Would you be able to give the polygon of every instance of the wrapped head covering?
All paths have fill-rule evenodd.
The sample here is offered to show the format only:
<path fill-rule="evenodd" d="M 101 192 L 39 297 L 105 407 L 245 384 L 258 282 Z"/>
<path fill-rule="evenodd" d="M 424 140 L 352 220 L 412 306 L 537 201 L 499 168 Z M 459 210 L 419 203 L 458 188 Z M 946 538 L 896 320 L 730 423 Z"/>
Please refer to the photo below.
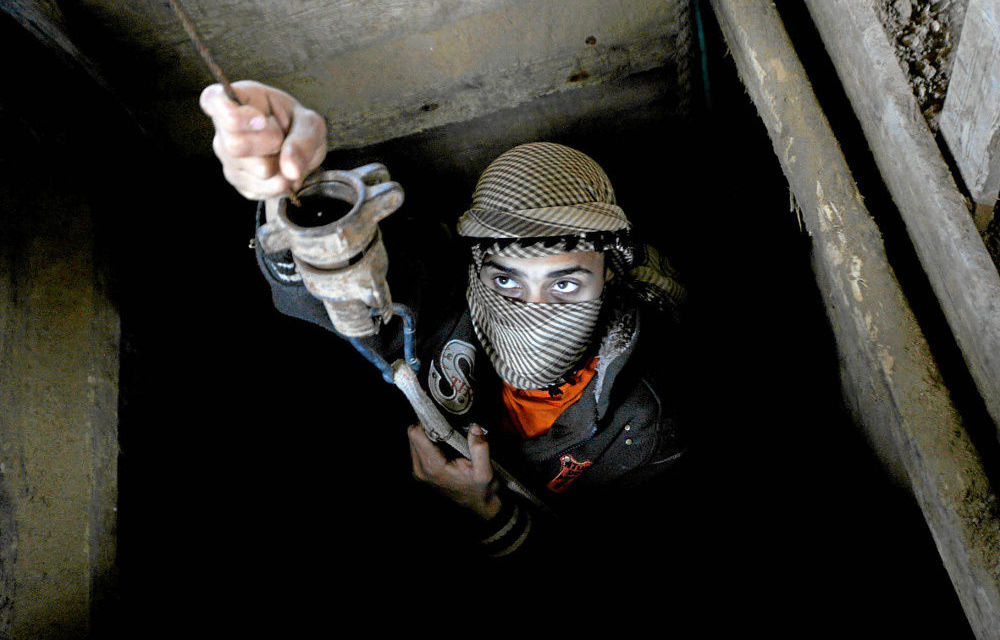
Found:
<path fill-rule="evenodd" d="M 630 225 L 621 208 L 617 206 L 610 181 L 599 165 L 583 153 L 561 145 L 550 143 L 530 143 L 516 147 L 498 157 L 482 174 L 473 195 L 472 206 L 459 220 L 457 230 L 460 235 L 472 238 L 511 238 L 518 239 L 575 235 L 602 231 L 611 232 L 629 229 Z"/>
<path fill-rule="evenodd" d="M 472 206 L 458 219 L 457 232 L 473 242 L 467 297 L 474 330 L 502 380 L 518 389 L 541 389 L 561 385 L 576 369 L 590 346 L 599 323 L 604 296 L 592 301 L 565 303 L 534 303 L 511 299 L 486 287 L 478 277 L 487 254 L 529 259 L 572 251 L 603 251 L 608 265 L 626 281 L 636 259 L 630 237 L 631 224 L 617 203 L 610 181 L 599 165 L 587 155 L 565 146 L 545 142 L 520 145 L 499 156 L 482 174 L 472 196 Z"/>

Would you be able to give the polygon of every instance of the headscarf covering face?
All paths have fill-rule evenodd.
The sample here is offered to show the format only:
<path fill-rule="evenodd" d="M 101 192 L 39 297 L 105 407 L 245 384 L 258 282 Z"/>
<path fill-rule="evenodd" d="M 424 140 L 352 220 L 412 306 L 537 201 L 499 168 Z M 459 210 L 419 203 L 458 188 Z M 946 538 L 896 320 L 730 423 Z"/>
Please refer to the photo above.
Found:
<path fill-rule="evenodd" d="M 604 251 L 608 264 L 617 271 L 626 268 L 632 258 L 630 245 L 623 239 L 630 226 L 622 210 L 616 205 L 613 189 L 605 173 L 593 160 L 581 152 L 553 143 L 533 143 L 519 146 L 502 155 L 485 170 L 473 194 L 473 205 L 458 221 L 458 234 L 481 241 L 473 249 L 467 296 L 474 330 L 500 377 L 511 386 L 521 389 L 540 389 L 560 385 L 575 371 L 591 344 L 601 313 L 603 297 L 588 301 L 568 303 L 531 303 L 509 298 L 489 289 L 478 277 L 487 254 L 529 259 L 573 251 Z"/>
<path fill-rule="evenodd" d="M 600 317 L 604 296 L 587 301 L 564 303 L 546 303 L 526 302 L 510 298 L 490 289 L 479 277 L 479 269 L 474 264 L 483 262 L 481 257 L 470 266 L 469 285 L 466 296 L 475 332 L 501 379 L 517 389 L 540 389 L 561 385 L 567 375 L 575 371 L 580 360 L 589 347 Z M 498 255 L 510 255 L 509 251 L 503 250 Z"/>

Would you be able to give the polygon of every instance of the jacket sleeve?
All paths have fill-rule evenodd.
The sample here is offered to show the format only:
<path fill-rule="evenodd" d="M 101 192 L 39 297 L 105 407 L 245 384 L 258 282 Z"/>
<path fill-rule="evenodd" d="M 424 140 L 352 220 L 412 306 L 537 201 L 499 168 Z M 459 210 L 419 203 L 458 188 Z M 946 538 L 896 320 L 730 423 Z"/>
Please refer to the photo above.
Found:
<path fill-rule="evenodd" d="M 486 556 L 496 562 L 510 566 L 534 564 L 543 559 L 551 559 L 557 547 L 560 529 L 555 516 L 540 510 L 528 500 L 504 487 L 500 492 L 501 510 L 492 520 L 478 524 L 476 532 L 480 551 Z"/>
<path fill-rule="evenodd" d="M 490 557 L 499 558 L 507 556 L 517 551 L 524 545 L 532 530 L 532 523 L 531 511 L 527 504 L 523 504 L 521 499 L 510 493 L 504 493 L 501 498 L 501 510 L 494 518 L 484 523 L 480 528 L 478 534 L 479 542 L 483 551 Z"/>

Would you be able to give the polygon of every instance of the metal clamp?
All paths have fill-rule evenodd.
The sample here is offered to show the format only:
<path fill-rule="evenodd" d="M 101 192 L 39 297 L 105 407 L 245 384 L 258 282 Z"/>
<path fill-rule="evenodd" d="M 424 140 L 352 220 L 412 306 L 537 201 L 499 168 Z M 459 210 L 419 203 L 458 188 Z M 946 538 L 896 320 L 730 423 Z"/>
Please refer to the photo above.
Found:
<path fill-rule="evenodd" d="M 386 280 L 388 257 L 377 224 L 403 204 L 403 189 L 398 183 L 390 181 L 386 166 L 374 163 L 348 171 L 328 171 L 311 174 L 295 194 L 304 206 L 296 208 L 285 196 L 269 202 L 265 207 L 267 222 L 257 229 L 256 239 L 263 252 L 269 254 L 290 250 L 304 284 L 311 294 L 321 300 L 336 330 L 348 338 L 376 335 L 380 321 L 387 322 L 393 314 L 392 301 Z M 350 210 L 335 219 L 320 219 L 316 225 L 304 215 L 307 203 L 325 200 L 330 205 L 332 200 L 350 203 Z"/>

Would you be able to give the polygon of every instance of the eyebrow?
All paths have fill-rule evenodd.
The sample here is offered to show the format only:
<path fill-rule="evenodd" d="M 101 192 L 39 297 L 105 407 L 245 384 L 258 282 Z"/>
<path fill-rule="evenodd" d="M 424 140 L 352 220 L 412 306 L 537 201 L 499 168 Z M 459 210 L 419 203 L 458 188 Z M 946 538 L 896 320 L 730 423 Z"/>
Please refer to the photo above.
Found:
<path fill-rule="evenodd" d="M 554 271 L 548 273 L 546 277 L 553 278 L 561 277 L 581 272 L 588 274 L 594 274 L 591 270 L 581 266 L 572 267 Z"/>
<path fill-rule="evenodd" d="M 525 275 L 520 270 L 513 268 L 504 266 L 499 264 L 495 262 L 491 259 L 484 260 L 483 267 L 491 267 L 499 271 L 513 275 L 522 277 Z"/>
<path fill-rule="evenodd" d="M 546 274 L 546 278 L 554 278 L 561 277 L 581 272 L 593 275 L 594 272 L 582 266 L 578 265 L 550 272 Z M 524 277 L 524 273 L 518 269 L 501 265 L 495 262 L 491 258 L 483 262 L 483 267 L 491 267 L 499 271 L 512 275 L 520 277 Z"/>

